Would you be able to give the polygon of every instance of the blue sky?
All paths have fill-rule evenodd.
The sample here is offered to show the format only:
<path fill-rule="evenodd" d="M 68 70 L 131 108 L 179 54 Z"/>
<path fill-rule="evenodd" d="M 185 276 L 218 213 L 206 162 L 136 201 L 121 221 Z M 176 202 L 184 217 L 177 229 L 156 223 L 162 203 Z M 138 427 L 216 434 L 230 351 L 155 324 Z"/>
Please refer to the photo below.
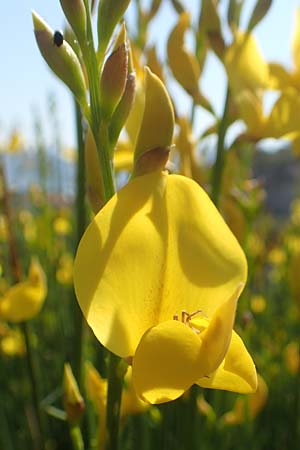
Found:
<path fill-rule="evenodd" d="M 35 114 L 41 118 L 46 139 L 51 142 L 51 130 L 48 100 L 50 93 L 55 95 L 60 117 L 60 132 L 63 144 L 68 147 L 74 143 L 73 106 L 71 97 L 67 89 L 50 71 L 40 55 L 35 42 L 31 17 L 31 10 L 35 10 L 55 29 L 62 29 L 64 21 L 59 0 L 11 0 L 2 2 L 0 16 L 0 52 L 2 59 L 0 78 L 0 140 L 1 142 L 14 126 L 20 127 L 28 143 L 34 142 L 33 126 Z M 291 34 L 294 23 L 295 9 L 300 4 L 299 0 L 273 0 L 273 4 L 268 15 L 261 24 L 256 28 L 255 33 L 263 53 L 267 60 L 280 62 L 289 68 L 292 64 L 290 46 Z M 215 58 L 210 57 L 207 63 L 201 85 L 205 94 L 211 99 L 217 111 L 221 111 L 224 95 L 225 78 L 222 68 Z M 163 0 L 163 5 L 158 16 L 151 27 L 149 40 L 158 42 L 159 53 L 163 58 L 166 39 L 175 23 L 177 17 L 170 5 L 170 0 Z M 181 0 L 188 10 L 192 12 L 192 17 L 196 17 L 199 6 L 199 0 Z M 242 25 L 246 23 L 249 13 L 255 2 L 254 0 L 245 0 L 245 4 Z M 180 89 L 175 88 L 179 98 L 182 114 L 189 108 L 189 104 L 185 99 Z M 210 119 L 204 114 L 200 114 L 198 126 L 199 130 L 203 129 Z M 226 11 L 227 0 L 220 0 L 222 15 Z M 128 19 L 132 20 L 132 10 L 128 11 Z"/>

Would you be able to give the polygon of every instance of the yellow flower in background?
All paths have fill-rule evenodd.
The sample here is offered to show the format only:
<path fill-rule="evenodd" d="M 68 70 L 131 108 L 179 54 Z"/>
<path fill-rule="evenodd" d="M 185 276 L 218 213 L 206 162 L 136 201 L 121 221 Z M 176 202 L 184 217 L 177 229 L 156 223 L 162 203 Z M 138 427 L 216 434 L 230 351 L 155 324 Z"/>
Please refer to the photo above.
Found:
<path fill-rule="evenodd" d="M 234 406 L 232 410 L 223 415 L 220 420 L 222 424 L 227 425 L 235 425 L 243 423 L 254 419 L 264 407 L 267 401 L 268 393 L 268 389 L 267 385 L 262 376 L 258 374 L 257 379 L 258 383 L 256 392 L 248 396 L 242 397 L 244 398 L 239 397 L 236 401 Z"/>
<path fill-rule="evenodd" d="M 263 97 L 261 92 L 255 92 L 249 89 L 244 89 L 239 92 L 235 94 L 234 99 L 235 105 L 238 111 L 238 115 L 240 119 L 242 119 L 247 127 L 247 135 L 249 135 L 255 139 L 260 139 L 265 137 L 266 131 L 267 118 L 264 114 L 263 109 Z"/>
<path fill-rule="evenodd" d="M 200 413 L 205 416 L 208 420 L 209 422 L 214 423 L 216 419 L 216 414 L 212 406 L 208 403 L 204 397 L 203 393 L 202 395 L 201 394 L 197 399 L 197 407 Z"/>
<path fill-rule="evenodd" d="M 197 160 L 196 151 L 196 139 L 193 137 L 191 125 L 189 121 L 186 117 L 178 117 L 177 122 L 179 127 L 179 131 L 176 137 L 174 149 L 172 149 L 171 155 L 175 153 L 176 151 L 179 152 L 180 159 L 179 164 L 179 170 L 182 175 L 187 176 L 192 178 L 201 185 L 204 185 L 204 171 L 202 170 L 200 161 Z"/>
<path fill-rule="evenodd" d="M 77 423 L 80 419 L 84 411 L 85 407 L 84 399 L 81 394 L 76 380 L 72 371 L 72 369 L 69 363 L 64 363 L 63 386 L 63 402 L 64 408 L 67 414 L 68 421 L 72 423 Z"/>
<path fill-rule="evenodd" d="M 238 93 L 246 89 L 253 91 L 267 87 L 269 83 L 269 70 L 268 65 L 264 59 L 254 36 L 250 33 L 245 33 L 239 30 L 235 34 L 233 42 L 227 49 L 224 58 L 224 62 L 228 75 L 230 87 L 234 93 Z"/>
<path fill-rule="evenodd" d="M 69 253 L 65 253 L 59 258 L 58 265 L 56 272 L 56 278 L 59 283 L 63 285 L 71 285 L 73 280 L 73 258 L 71 254 Z"/>
<path fill-rule="evenodd" d="M 275 266 L 279 266 L 285 263 L 286 261 L 286 253 L 283 248 L 279 247 L 273 247 L 268 254 L 268 262 L 269 262 Z"/>
<path fill-rule="evenodd" d="M 0 322 L 0 354 L 10 357 L 17 356 L 23 356 L 26 352 L 26 348 L 23 335 L 21 334 L 20 330 L 16 329 L 9 328 L 6 324 Z"/>
<path fill-rule="evenodd" d="M 259 314 L 265 311 L 266 307 L 266 302 L 265 298 L 261 295 L 254 295 L 256 296 L 252 296 L 250 304 L 251 305 L 251 309 L 254 313 Z"/>
<path fill-rule="evenodd" d="M 0 299 L 0 318 L 4 320 L 10 321 L 15 323 L 25 321 L 33 318 L 40 312 L 47 294 L 46 278 L 43 270 L 37 258 L 32 258 L 29 269 L 28 278 L 24 281 L 16 284 L 9 288 Z"/>
<path fill-rule="evenodd" d="M 72 226 L 69 219 L 62 214 L 54 219 L 53 225 L 54 231 L 58 236 L 66 236 L 70 234 L 72 230 Z"/>
<path fill-rule="evenodd" d="M 19 220 L 23 228 L 23 233 L 25 240 L 29 243 L 30 243 L 35 241 L 37 237 L 37 226 L 33 216 L 31 212 L 27 210 L 21 210 L 19 213 Z"/>
<path fill-rule="evenodd" d="M 16 153 L 22 151 L 24 147 L 24 142 L 23 137 L 18 129 L 14 129 L 11 134 L 8 141 L 6 150 L 10 153 Z"/>
<path fill-rule="evenodd" d="M 291 50 L 293 63 L 293 67 L 291 70 L 287 70 L 285 67 L 280 64 L 276 63 L 270 63 L 269 66 L 271 84 L 273 89 L 277 89 L 283 91 L 288 88 L 294 88 L 300 92 L 300 25 L 300 11 L 298 7 L 295 12 L 295 23 L 293 31 L 291 46 Z"/>
<path fill-rule="evenodd" d="M 2 242 L 6 242 L 8 238 L 8 228 L 7 219 L 5 215 L 4 214 L 0 214 L 0 241 Z"/>
<path fill-rule="evenodd" d="M 172 400 L 180 396 L 194 383 L 207 387 L 225 389 L 240 392 L 253 392 L 256 388 L 256 372 L 253 362 L 242 341 L 232 330 L 238 297 L 247 275 L 247 264 L 241 248 L 205 192 L 193 181 L 185 177 L 157 172 L 135 178 L 112 198 L 97 215 L 88 228 L 80 243 L 74 265 L 74 277 L 76 294 L 83 313 L 99 341 L 111 351 L 119 356 L 133 359 L 133 384 L 138 396 L 151 403 L 159 403 Z"/>

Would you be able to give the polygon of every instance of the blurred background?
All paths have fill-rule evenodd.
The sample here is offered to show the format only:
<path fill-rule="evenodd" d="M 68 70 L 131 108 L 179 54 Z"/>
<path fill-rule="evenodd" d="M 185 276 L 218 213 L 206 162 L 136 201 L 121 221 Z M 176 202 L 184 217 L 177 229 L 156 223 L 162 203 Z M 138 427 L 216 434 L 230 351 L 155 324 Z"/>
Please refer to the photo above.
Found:
<path fill-rule="evenodd" d="M 145 63 L 164 80 L 176 111 L 175 145 L 171 154 L 169 170 L 191 177 L 213 196 L 213 176 L 222 123 L 226 125 L 223 146 L 226 154 L 220 191 L 215 202 L 246 253 L 249 267 L 248 283 L 239 304 L 236 326 L 257 366 L 259 377 L 259 392 L 250 396 L 194 388 L 174 405 L 151 407 L 137 404 L 129 389 L 129 399 L 122 418 L 123 450 L 148 450 L 155 448 L 180 450 L 205 449 L 252 449 L 285 450 L 298 449 L 300 436 L 300 96 L 300 37 L 299 0 L 273 0 L 265 16 L 249 31 L 256 42 L 243 59 L 243 64 L 229 63 L 229 52 L 238 46 L 238 32 L 246 32 L 256 0 L 214 2 L 221 23 L 220 34 L 223 45 L 223 54 L 218 47 L 219 41 L 199 32 L 198 26 L 204 0 L 161 0 L 153 16 L 147 15 L 155 1 L 131 0 L 125 19 L 138 79 Z M 0 78 L 0 154 L 1 196 L 0 227 L 0 450 L 33 449 L 72 449 L 63 401 L 62 384 L 64 362 L 69 361 L 76 369 L 83 330 L 85 358 L 98 369 L 87 365 L 87 382 L 79 381 L 86 405 L 82 428 L 86 449 L 102 449 L 97 432 L 104 399 L 99 394 L 106 373 L 103 361 L 103 350 L 90 332 L 84 327 L 73 289 L 72 271 L 74 255 L 83 230 L 93 216 L 91 206 L 83 197 L 79 171 L 78 152 L 87 129 L 70 92 L 50 70 L 40 54 L 34 36 L 31 10 L 37 11 L 54 30 L 65 30 L 66 24 L 59 1 L 13 0 L 1 4 L 0 21 L 0 52 L 2 59 Z M 180 22 L 183 10 L 190 13 L 190 22 L 184 30 L 184 42 L 175 43 L 195 58 L 200 66 L 194 95 L 176 75 L 168 47 L 173 32 Z M 14 311 L 8 318 L 3 312 L 6 300 L 12 295 L 10 287 L 26 281 L 26 289 L 37 283 L 38 309 Z M 128 180 L 132 167 L 132 143 L 129 130 L 125 126 L 115 156 L 115 175 L 118 188 Z M 230 23 L 229 4 L 242 5 L 240 23 Z M 260 80 L 262 72 L 267 74 L 267 80 Z M 206 100 L 196 98 L 200 91 Z M 226 109 L 229 86 L 230 98 Z"/>

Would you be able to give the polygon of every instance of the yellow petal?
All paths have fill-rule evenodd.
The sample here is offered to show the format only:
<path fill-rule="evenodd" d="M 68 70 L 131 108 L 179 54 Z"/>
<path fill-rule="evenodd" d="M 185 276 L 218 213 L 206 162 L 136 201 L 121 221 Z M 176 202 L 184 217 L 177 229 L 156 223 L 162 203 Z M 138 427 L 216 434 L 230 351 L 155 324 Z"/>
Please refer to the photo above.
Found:
<path fill-rule="evenodd" d="M 252 359 L 243 343 L 242 339 L 233 330 L 231 340 L 228 351 L 223 361 L 219 367 L 214 373 L 207 377 L 203 377 L 197 381 L 197 384 L 202 387 L 216 389 L 221 389 L 241 393 L 252 393 L 256 391 L 257 387 L 257 379 L 256 370 Z"/>
<path fill-rule="evenodd" d="M 199 336 L 203 350 L 202 364 L 205 366 L 206 370 L 205 374 L 208 375 L 216 370 L 223 360 L 230 344 L 231 340 L 237 302 L 243 286 L 239 285 L 229 299 L 219 306 L 217 310 L 214 313 L 205 330 Z M 197 319 L 191 322 L 192 326 L 197 324 Z"/>
<path fill-rule="evenodd" d="M 198 377 L 200 373 L 204 374 L 205 370 L 202 364 L 201 342 L 198 335 L 190 328 L 181 322 L 175 320 L 171 320 L 160 324 L 147 331 L 141 340 L 133 360 L 133 369 L 132 373 L 134 386 L 137 393 L 142 399 L 151 403 L 160 403 L 170 401 L 175 399 L 182 395 L 194 382 Z"/>
<path fill-rule="evenodd" d="M 235 103 L 238 109 L 239 114 L 240 118 L 244 121 L 247 127 L 247 133 L 254 137 L 260 138 L 264 136 L 264 127 L 266 119 L 265 118 L 263 112 L 262 98 L 256 93 L 248 89 L 240 92 L 234 98 Z"/>
<path fill-rule="evenodd" d="M 292 50 L 294 66 L 296 70 L 296 71 L 300 71 L 300 13 L 299 6 L 296 10 L 295 17 L 295 24 L 293 32 L 292 41 Z"/>
<path fill-rule="evenodd" d="M 175 314 L 185 310 L 191 313 L 200 308 L 209 316 L 232 294 L 240 282 L 245 283 L 247 272 L 247 267 L 245 257 L 238 243 L 207 195 L 196 182 L 184 177 L 157 172 L 136 178 L 115 195 L 97 215 L 85 233 L 79 245 L 74 268 L 75 289 L 79 303 L 86 318 L 100 342 L 115 353 L 123 357 L 134 355 L 137 346 L 144 332 L 161 322 L 171 320 Z"/>
<path fill-rule="evenodd" d="M 281 65 L 277 63 L 269 63 L 270 86 L 271 89 L 282 90 L 283 90 L 289 87 L 293 84 L 293 78 L 289 72 Z"/>
<path fill-rule="evenodd" d="M 228 73 L 231 89 L 237 92 L 244 89 L 254 89 L 263 88 L 267 86 L 269 79 L 268 65 L 264 59 L 253 35 L 248 33 L 248 35 L 240 31 L 237 32 L 233 43 L 227 50 L 225 56 L 225 65 Z"/>
<path fill-rule="evenodd" d="M 295 89 L 289 89 L 284 91 L 274 105 L 269 117 L 266 127 L 268 131 L 269 136 L 276 138 L 283 137 L 289 139 L 294 139 L 300 136 L 299 116 L 300 112 L 300 95 Z"/>

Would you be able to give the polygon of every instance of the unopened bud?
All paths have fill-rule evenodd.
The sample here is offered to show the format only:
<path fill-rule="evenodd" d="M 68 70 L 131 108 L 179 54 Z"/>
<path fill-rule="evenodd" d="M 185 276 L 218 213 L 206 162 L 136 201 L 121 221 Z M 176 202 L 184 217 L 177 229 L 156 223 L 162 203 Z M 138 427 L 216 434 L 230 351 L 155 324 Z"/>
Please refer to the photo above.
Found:
<path fill-rule="evenodd" d="M 145 105 L 143 117 L 137 140 L 135 151 L 135 166 L 134 171 L 135 175 L 141 175 L 141 164 L 143 169 L 142 172 L 146 174 L 146 167 L 149 162 L 149 172 L 155 170 L 159 170 L 164 168 L 172 141 L 174 125 L 174 113 L 171 101 L 167 91 L 161 80 L 146 67 L 145 70 Z M 145 154 L 147 164 L 142 164 L 141 159 Z"/>
<path fill-rule="evenodd" d="M 136 84 L 136 79 L 135 72 L 133 72 L 128 74 L 125 89 L 121 99 L 116 108 L 112 116 L 109 127 L 109 136 L 112 147 L 114 148 L 119 136 L 122 129 L 128 117 L 134 101 Z"/>
<path fill-rule="evenodd" d="M 128 50 L 126 42 L 123 42 L 117 49 L 113 51 L 104 64 L 100 82 L 100 94 L 102 111 L 105 118 L 110 118 L 121 98 L 124 92 L 127 78 L 128 60 Z"/>
<path fill-rule="evenodd" d="M 70 89 L 84 110 L 87 110 L 86 91 L 85 82 L 83 72 L 79 61 L 75 53 L 69 44 L 65 40 L 55 43 L 54 38 L 55 35 L 53 31 L 40 16 L 39 17 L 35 12 L 32 13 L 35 35 L 38 46 L 43 57 L 52 70 Z"/>
<path fill-rule="evenodd" d="M 99 41 L 98 52 L 99 55 L 103 55 L 112 36 L 114 29 L 124 14 L 131 0 L 100 0 L 98 11 L 98 37 Z"/>
<path fill-rule="evenodd" d="M 78 385 L 72 371 L 70 364 L 65 363 L 64 367 L 63 386 L 63 400 L 64 408 L 67 414 L 68 421 L 71 423 L 75 423 L 79 421 L 84 411 L 85 407 L 84 400 L 79 390 Z"/>
<path fill-rule="evenodd" d="M 69 23 L 77 37 L 80 42 L 85 40 L 86 34 L 86 11 L 85 6 L 83 0 L 60 0 L 61 5 L 65 15 Z"/>

